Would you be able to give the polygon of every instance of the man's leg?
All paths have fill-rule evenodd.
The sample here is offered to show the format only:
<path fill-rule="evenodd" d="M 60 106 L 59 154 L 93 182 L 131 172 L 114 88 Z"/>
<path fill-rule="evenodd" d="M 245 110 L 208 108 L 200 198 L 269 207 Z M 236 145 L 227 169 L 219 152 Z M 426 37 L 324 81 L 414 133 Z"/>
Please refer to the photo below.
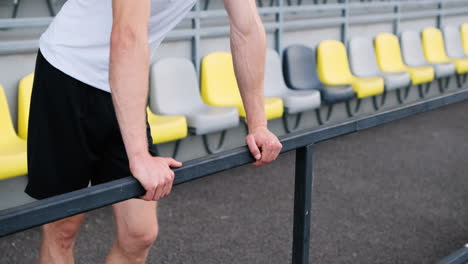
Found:
<path fill-rule="evenodd" d="M 155 202 L 149 202 L 138 199 L 133 199 L 115 204 L 113 206 L 117 229 L 117 237 L 109 254 L 106 259 L 105 263 L 110 264 L 128 264 L 145 263 L 150 248 L 156 239 L 158 233 L 157 210 L 156 211 L 157 203 Z"/>
<path fill-rule="evenodd" d="M 76 238 L 79 232 L 80 226 L 84 219 L 84 213 L 44 225 L 40 253 L 40 259 L 39 263 L 44 264 L 70 264 L 74 263 L 73 251 Z"/>

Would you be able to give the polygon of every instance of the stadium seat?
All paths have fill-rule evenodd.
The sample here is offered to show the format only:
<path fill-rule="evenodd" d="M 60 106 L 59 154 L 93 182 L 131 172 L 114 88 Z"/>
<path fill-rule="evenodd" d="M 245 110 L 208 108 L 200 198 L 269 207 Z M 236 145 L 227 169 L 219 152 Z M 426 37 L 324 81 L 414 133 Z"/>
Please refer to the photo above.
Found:
<path fill-rule="evenodd" d="M 422 40 L 424 52 L 426 59 L 431 63 L 440 63 L 453 62 L 455 65 L 458 74 L 468 73 L 468 57 L 460 58 L 452 58 L 448 57 L 446 51 L 442 34 L 440 30 L 435 28 L 430 27 L 425 29 L 422 34 Z"/>
<path fill-rule="evenodd" d="M 186 117 L 182 116 L 167 116 L 157 115 L 152 112 L 148 106 L 147 109 L 147 116 L 148 122 L 151 128 L 151 133 L 153 140 L 153 144 L 163 143 L 178 140 L 186 137 L 188 133 Z"/>
<path fill-rule="evenodd" d="M 384 73 L 409 72 L 411 80 L 413 85 L 417 85 L 430 82 L 434 80 L 435 74 L 433 67 L 429 66 L 408 66 L 404 64 L 402 58 L 401 51 L 398 39 L 395 35 L 387 33 L 380 33 L 375 39 L 375 50 L 379 67 Z"/>
<path fill-rule="evenodd" d="M 443 28 L 443 35 L 445 42 L 446 49 L 448 57 L 453 58 L 457 58 L 457 59 L 465 57 L 468 58 L 468 57 L 464 52 L 460 29 L 455 26 L 452 25 L 448 25 Z"/>
<path fill-rule="evenodd" d="M 241 117 L 246 117 L 246 113 L 244 108 L 234 72 L 232 57 L 230 53 L 222 52 L 216 52 L 208 55 L 203 58 L 201 68 L 201 92 L 203 100 L 209 105 L 218 106 L 233 106 L 237 108 Z M 283 113 L 283 103 L 281 98 L 273 97 L 266 97 L 264 101 L 266 118 L 271 119 L 282 117 Z"/>
<path fill-rule="evenodd" d="M 31 73 L 20 80 L 18 91 L 18 133 L 19 137 L 25 140 L 27 139 L 28 124 L 30 104 L 33 84 L 34 77 L 34 73 Z"/>
<path fill-rule="evenodd" d="M 300 45 L 291 45 L 286 48 L 283 53 L 283 71 L 286 83 L 289 88 L 297 90 L 320 90 L 322 102 L 326 104 L 333 104 L 350 100 L 354 98 L 355 94 L 351 85 L 324 86 L 320 81 L 317 73 L 316 56 L 315 51 L 308 47 Z"/>
<path fill-rule="evenodd" d="M 406 72 L 382 73 L 377 64 L 372 39 L 368 38 L 360 37 L 355 37 L 350 40 L 348 50 L 349 48 L 350 63 L 352 71 L 356 76 L 361 77 L 383 77 L 385 85 L 385 90 L 388 91 L 406 87 L 411 84 L 410 75 Z"/>
<path fill-rule="evenodd" d="M 21 139 L 15 132 L 12 122 L 6 97 L 2 86 L 0 86 L 0 180 L 27 174 L 27 146 L 26 141 Z"/>
<path fill-rule="evenodd" d="M 403 31 L 400 37 L 402 52 L 404 60 L 407 65 L 412 67 L 425 66 L 429 65 L 428 61 L 425 59 L 421 42 L 421 37 L 419 32 L 413 31 Z M 435 73 L 435 77 L 438 79 L 451 76 L 455 74 L 456 70 L 454 64 L 450 62 L 443 63 L 435 63 L 431 65 L 434 67 Z"/>
<path fill-rule="evenodd" d="M 352 75 L 349 65 L 348 58 L 345 47 L 341 42 L 333 40 L 325 40 L 318 45 L 317 56 L 318 74 L 322 83 L 329 85 L 352 85 L 358 99 L 378 95 L 384 93 L 384 80 L 380 77 L 370 77 L 360 78 Z"/>
<path fill-rule="evenodd" d="M 285 110 L 286 113 L 293 114 L 318 108 L 321 104 L 320 93 L 318 90 L 303 90 L 301 91 L 288 89 L 285 83 L 282 71 L 281 59 L 276 51 L 267 48 L 264 81 L 265 91 L 265 95 L 269 97 L 277 97 L 282 98 Z"/>
<path fill-rule="evenodd" d="M 302 112 L 319 108 L 321 104 L 320 91 L 315 89 L 307 90 L 296 90 L 288 89 L 284 79 L 280 57 L 276 51 L 271 49 L 267 49 L 266 54 L 265 72 L 264 79 L 265 95 L 271 97 L 278 97 L 283 99 L 285 113 L 283 116 L 284 127 L 288 133 L 296 131 L 299 127 L 302 116 Z M 288 116 L 296 113 L 296 118 L 295 127 L 290 127 L 288 120 Z"/>
<path fill-rule="evenodd" d="M 194 66 L 190 60 L 182 58 L 168 58 L 159 61 L 152 67 L 151 74 L 150 107 L 158 114 L 165 115 L 181 115 L 186 116 L 188 126 L 191 132 L 196 135 L 201 135 L 221 131 L 238 126 L 239 120 L 237 108 L 231 107 L 208 106 L 201 99 L 197 75 Z"/>
<path fill-rule="evenodd" d="M 465 23 L 460 26 L 461 33 L 463 45 L 464 50 L 465 54 L 467 54 L 468 56 L 468 23 Z"/>

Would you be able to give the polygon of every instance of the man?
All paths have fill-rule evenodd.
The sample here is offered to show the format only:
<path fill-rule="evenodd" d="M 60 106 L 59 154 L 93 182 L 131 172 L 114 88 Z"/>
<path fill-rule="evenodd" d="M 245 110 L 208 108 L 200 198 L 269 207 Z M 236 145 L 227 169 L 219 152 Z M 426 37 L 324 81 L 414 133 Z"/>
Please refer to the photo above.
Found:
<path fill-rule="evenodd" d="M 147 192 L 141 199 L 133 199 L 113 205 L 117 229 L 116 239 L 104 263 L 144 263 L 150 248 L 156 238 L 158 230 L 156 211 L 156 202 L 170 193 L 174 177 L 171 168 L 180 167 L 181 163 L 171 158 L 157 157 L 149 152 L 151 138 L 145 110 L 147 104 L 149 67 L 155 49 L 167 34 L 193 7 L 196 0 L 68 0 L 40 40 L 40 49 L 36 64 L 34 85 L 31 103 L 28 142 L 28 157 L 29 181 L 26 192 L 33 197 L 40 199 L 86 187 L 90 181 L 93 185 L 132 175 L 140 182 Z M 248 128 L 247 144 L 256 161 L 253 165 L 263 165 L 276 159 L 282 147 L 276 136 L 267 129 L 263 101 L 263 81 L 266 41 L 264 29 L 256 9 L 255 0 L 223 0 L 229 16 L 231 28 L 230 38 L 236 76 L 247 114 Z M 73 263 L 73 246 L 85 214 L 81 214 L 44 225 L 40 256 L 40 263 Z"/>

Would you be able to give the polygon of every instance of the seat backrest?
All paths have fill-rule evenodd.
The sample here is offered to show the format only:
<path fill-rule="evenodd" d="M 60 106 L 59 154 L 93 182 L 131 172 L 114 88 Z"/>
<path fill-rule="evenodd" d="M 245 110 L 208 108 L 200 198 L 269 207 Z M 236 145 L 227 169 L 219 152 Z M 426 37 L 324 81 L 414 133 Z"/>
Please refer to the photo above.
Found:
<path fill-rule="evenodd" d="M 203 104 L 200 93 L 197 75 L 193 63 L 189 60 L 185 58 L 165 58 L 155 63 L 151 68 L 150 85 L 150 104 L 151 108 L 155 113 L 167 115 L 183 115 L 189 113 Z"/>
<path fill-rule="evenodd" d="M 274 97 L 280 97 L 287 89 L 284 79 L 281 66 L 281 60 L 277 52 L 271 49 L 267 49 L 266 54 L 266 58 L 264 78 L 264 86 L 265 96 Z"/>
<path fill-rule="evenodd" d="M 20 82 L 18 88 L 18 135 L 23 139 L 27 139 L 28 127 L 29 114 L 31 97 L 34 77 L 34 73 L 31 73 L 23 78 Z"/>
<path fill-rule="evenodd" d="M 460 27 L 461 34 L 463 46 L 465 54 L 467 54 L 468 56 L 468 23 L 464 23 L 466 24 L 462 24 Z"/>
<path fill-rule="evenodd" d="M 234 71 L 233 62 L 231 54 L 226 52 L 216 52 L 208 55 L 203 58 L 201 66 L 201 94 L 203 99 L 207 104 L 214 105 L 235 105 L 241 103 L 241 98 L 236 79 Z"/>
<path fill-rule="evenodd" d="M 422 41 L 425 58 L 431 63 L 440 63 L 450 61 L 446 54 L 445 47 L 442 34 L 439 29 L 430 27 L 423 30 L 422 35 Z"/>
<path fill-rule="evenodd" d="M 398 39 L 395 35 L 388 33 L 381 33 L 376 36 L 374 40 L 375 50 L 376 55 L 378 64 L 380 69 L 385 72 L 397 72 L 406 71 L 401 54 L 401 50 Z"/>
<path fill-rule="evenodd" d="M 10 142 L 12 138 L 16 136 L 16 133 L 13 126 L 11 118 L 8 104 L 5 93 L 2 86 L 0 84 L 0 146 L 6 145 Z"/>
<path fill-rule="evenodd" d="M 286 48 L 283 52 L 283 71 L 286 83 L 289 88 L 301 90 L 314 89 L 319 89 L 322 85 L 318 76 L 317 72 L 316 55 L 314 50 L 308 47 L 301 45 L 291 45 Z"/>
<path fill-rule="evenodd" d="M 349 65 L 348 59 L 345 47 L 340 41 L 332 40 L 326 40 L 319 43 L 317 50 L 317 62 L 318 74 L 320 79 L 322 83 L 330 85 L 340 85 L 349 84 L 353 81 L 353 77 L 350 70 Z"/>
<path fill-rule="evenodd" d="M 444 37 L 447 54 L 449 57 L 456 58 L 461 58 L 465 56 L 462 43 L 461 34 L 460 30 L 455 26 L 451 25 L 448 25 L 443 28 L 443 37 Z"/>
<path fill-rule="evenodd" d="M 400 40 L 402 53 L 405 63 L 410 66 L 422 66 L 428 64 L 424 56 L 423 49 L 421 43 L 421 37 L 419 32 L 415 31 L 403 31 L 400 36 Z"/>
<path fill-rule="evenodd" d="M 361 77 L 367 77 L 380 76 L 381 74 L 376 61 L 375 53 L 372 39 L 363 37 L 355 37 L 350 40 L 348 48 L 350 63 L 352 71 L 356 76 Z"/>

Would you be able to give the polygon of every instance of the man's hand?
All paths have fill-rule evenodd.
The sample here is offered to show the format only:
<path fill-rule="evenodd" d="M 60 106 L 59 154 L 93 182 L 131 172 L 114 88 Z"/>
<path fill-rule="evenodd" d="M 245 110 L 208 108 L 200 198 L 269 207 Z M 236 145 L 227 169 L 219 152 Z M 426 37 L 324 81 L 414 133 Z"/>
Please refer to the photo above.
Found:
<path fill-rule="evenodd" d="M 246 137 L 246 142 L 250 151 L 256 160 L 252 165 L 257 166 L 263 165 L 267 163 L 271 162 L 277 158 L 282 148 L 282 145 L 276 136 L 272 133 L 265 127 L 254 128 Z"/>
<path fill-rule="evenodd" d="M 147 192 L 141 199 L 148 201 L 156 201 L 168 195 L 171 191 L 175 175 L 171 167 L 181 167 L 182 163 L 171 158 L 161 157 L 154 157 L 149 154 L 145 154 L 130 161 L 130 168 L 133 175 L 141 184 Z"/>

